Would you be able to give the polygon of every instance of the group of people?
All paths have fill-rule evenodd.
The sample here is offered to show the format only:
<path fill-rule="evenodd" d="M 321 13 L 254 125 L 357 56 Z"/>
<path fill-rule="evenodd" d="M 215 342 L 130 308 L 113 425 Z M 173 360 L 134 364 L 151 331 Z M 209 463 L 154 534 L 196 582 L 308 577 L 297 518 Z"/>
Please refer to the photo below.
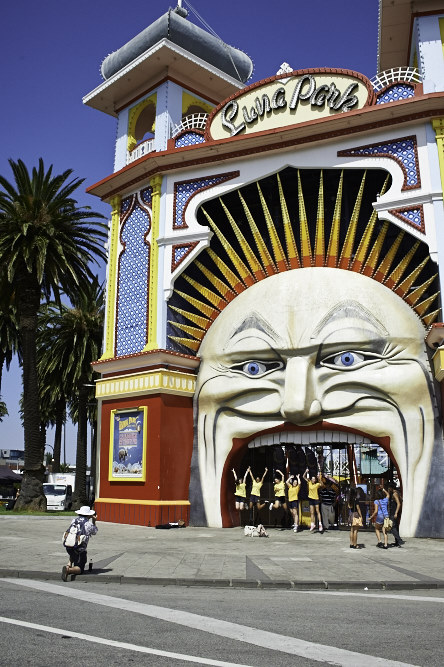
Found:
<path fill-rule="evenodd" d="M 335 524 L 335 505 L 337 501 L 337 495 L 332 487 L 335 480 L 320 473 L 316 476 L 310 476 L 308 467 L 302 477 L 307 482 L 311 523 L 309 532 L 315 532 L 317 522 L 319 532 Z M 274 497 L 269 503 L 269 511 L 281 508 L 286 512 L 290 511 L 293 522 L 292 527 L 294 532 L 298 532 L 300 528 L 299 517 L 299 495 L 301 487 L 301 474 L 290 474 L 287 480 L 281 470 L 275 469 L 273 489 Z M 235 469 L 232 469 L 235 481 L 235 506 L 238 511 L 248 508 L 259 511 L 269 502 L 261 497 L 261 489 L 268 471 L 266 467 L 262 477 L 254 476 L 249 466 L 242 479 L 237 476 Z M 252 484 L 249 500 L 247 498 L 247 484 L 248 474 L 251 478 Z"/>
<path fill-rule="evenodd" d="M 389 482 L 386 488 L 382 487 L 377 491 L 373 509 L 373 513 L 369 516 L 371 523 L 373 520 L 376 535 L 378 548 L 388 549 L 388 535 L 391 531 L 395 541 L 392 546 L 400 548 L 404 543 L 399 533 L 399 522 L 401 507 L 401 500 L 400 495 L 394 482 Z M 356 489 L 352 488 L 350 491 L 347 505 L 349 513 L 350 539 L 350 548 L 355 549 L 360 549 L 357 540 L 359 528 L 363 526 L 363 519 Z"/>
<path fill-rule="evenodd" d="M 235 481 L 235 506 L 238 511 L 245 509 L 260 511 L 269 501 L 269 511 L 282 508 L 286 514 L 289 510 L 293 521 L 292 527 L 294 532 L 300 531 L 299 510 L 299 495 L 301 488 L 301 474 L 290 474 L 287 480 L 282 471 L 275 469 L 273 488 L 274 498 L 270 501 L 261 498 L 261 489 L 268 471 L 266 467 L 262 477 L 254 475 L 249 466 L 242 479 L 237 476 L 235 469 L 232 470 Z M 316 476 L 310 475 L 308 467 L 302 476 L 307 485 L 310 514 L 310 532 L 314 532 L 317 525 L 319 533 L 336 525 L 336 508 L 338 497 L 335 479 L 320 473 Z M 389 482 L 386 489 L 382 486 L 377 492 L 372 514 L 369 518 L 374 524 L 377 541 L 377 547 L 387 549 L 389 531 L 393 534 L 395 541 L 393 545 L 400 548 L 404 543 L 399 534 L 399 522 L 401 507 L 401 498 L 394 482 Z M 351 488 L 347 498 L 348 522 L 350 529 L 350 549 L 360 549 L 357 541 L 359 529 L 364 526 L 360 499 L 356 488 Z M 247 499 L 247 481 L 249 475 L 252 483 L 250 497 Z"/>

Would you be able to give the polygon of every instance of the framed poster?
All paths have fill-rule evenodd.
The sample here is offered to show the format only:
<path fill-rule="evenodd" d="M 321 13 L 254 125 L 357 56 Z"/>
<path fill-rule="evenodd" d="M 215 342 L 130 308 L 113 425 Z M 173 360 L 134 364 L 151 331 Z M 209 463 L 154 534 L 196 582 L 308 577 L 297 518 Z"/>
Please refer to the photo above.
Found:
<path fill-rule="evenodd" d="M 146 481 L 146 444 L 147 422 L 147 406 L 144 407 L 111 411 L 109 470 L 109 481 Z"/>

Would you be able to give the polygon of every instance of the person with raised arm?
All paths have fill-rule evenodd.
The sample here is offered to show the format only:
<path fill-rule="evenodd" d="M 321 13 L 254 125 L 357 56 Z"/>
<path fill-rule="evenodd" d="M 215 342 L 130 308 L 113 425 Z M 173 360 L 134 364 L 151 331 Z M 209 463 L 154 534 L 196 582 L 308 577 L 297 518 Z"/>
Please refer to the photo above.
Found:
<path fill-rule="evenodd" d="M 319 489 L 323 486 L 322 477 L 322 473 L 318 473 L 317 477 L 313 475 L 310 479 L 309 474 L 309 469 L 307 468 L 302 478 L 307 482 L 308 488 L 308 497 L 309 501 L 311 525 L 310 532 L 314 532 L 316 525 L 316 516 L 318 521 L 319 532 L 323 533 L 323 527 L 320 509 Z"/>

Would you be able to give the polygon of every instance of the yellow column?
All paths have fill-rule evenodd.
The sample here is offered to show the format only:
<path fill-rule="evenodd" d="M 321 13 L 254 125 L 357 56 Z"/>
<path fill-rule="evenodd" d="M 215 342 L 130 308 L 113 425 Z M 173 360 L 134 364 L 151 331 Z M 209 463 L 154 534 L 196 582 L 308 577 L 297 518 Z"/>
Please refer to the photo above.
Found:
<path fill-rule="evenodd" d="M 156 175 L 149 181 L 152 188 L 152 216 L 151 239 L 151 247 L 149 267 L 148 322 L 147 342 L 143 351 L 149 351 L 158 349 L 157 334 L 158 291 L 159 269 L 159 250 L 158 243 L 160 219 L 160 204 L 162 176 Z"/>
<path fill-rule="evenodd" d="M 435 132 L 437 145 L 438 149 L 438 154 L 440 170 L 441 184 L 444 193 L 444 118 L 440 118 L 432 121 L 432 125 Z"/>
<path fill-rule="evenodd" d="M 114 346 L 116 315 L 116 284 L 118 259 L 120 221 L 120 210 L 121 196 L 114 196 L 110 202 L 112 207 L 111 222 L 111 228 L 109 240 L 108 257 L 108 271 L 106 301 L 106 327 L 104 345 L 104 349 L 101 360 L 114 358 Z"/>

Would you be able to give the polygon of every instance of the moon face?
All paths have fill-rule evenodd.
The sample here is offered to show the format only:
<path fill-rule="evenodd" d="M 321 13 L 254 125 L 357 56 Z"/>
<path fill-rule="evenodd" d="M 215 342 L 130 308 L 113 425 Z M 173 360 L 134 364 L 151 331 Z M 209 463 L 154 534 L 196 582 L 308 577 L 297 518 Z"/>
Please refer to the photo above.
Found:
<path fill-rule="evenodd" d="M 313 267 L 284 272 L 270 277 L 254 285 L 234 299 L 217 318 L 206 335 L 200 349 L 201 362 L 195 397 L 196 424 L 195 447 L 192 468 L 192 488 L 196 515 L 209 526 L 221 526 L 224 499 L 221 495 L 221 483 L 236 440 L 252 436 L 273 428 L 301 427 L 321 431 L 332 427 L 365 434 L 378 442 L 383 441 L 396 463 L 403 487 L 403 509 L 401 531 L 406 536 L 418 534 L 419 519 L 428 491 L 432 461 L 442 462 L 442 437 L 435 434 L 436 414 L 433 381 L 424 341 L 425 330 L 419 318 L 403 300 L 385 286 L 363 275 L 339 269 Z"/>

